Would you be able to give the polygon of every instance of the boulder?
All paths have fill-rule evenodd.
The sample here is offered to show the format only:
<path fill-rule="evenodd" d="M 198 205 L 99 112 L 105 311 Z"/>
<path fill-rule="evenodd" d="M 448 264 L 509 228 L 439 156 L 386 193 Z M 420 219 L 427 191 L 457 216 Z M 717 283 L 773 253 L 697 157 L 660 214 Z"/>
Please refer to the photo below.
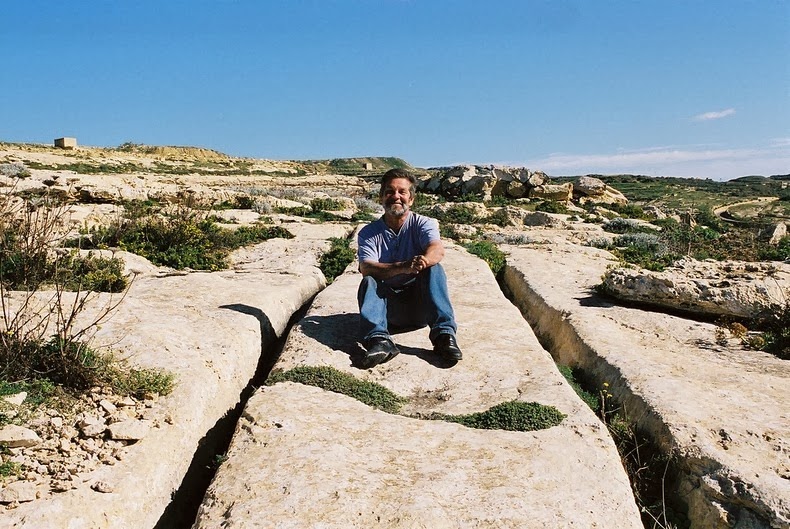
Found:
<path fill-rule="evenodd" d="M 544 200 L 561 201 L 570 201 L 572 197 L 573 187 L 573 183 L 566 183 L 564 184 L 548 184 L 540 185 L 530 189 L 528 194 L 530 198 L 539 198 Z"/>
<path fill-rule="evenodd" d="M 768 244 L 775 246 L 779 244 L 780 241 L 788 235 L 787 224 L 783 222 L 779 222 L 769 230 L 770 236 L 768 240 Z"/>
<path fill-rule="evenodd" d="M 0 427 L 0 444 L 10 448 L 31 447 L 41 443 L 41 438 L 31 429 L 12 424 Z"/>
<path fill-rule="evenodd" d="M 667 308 L 711 315 L 744 318 L 754 317 L 785 301 L 790 288 L 790 264 L 774 262 L 702 261 L 687 258 L 679 261 L 673 266 L 661 272 L 630 268 L 619 268 L 611 270 L 605 275 L 603 284 L 607 292 L 614 296 L 625 300 L 659 306 Z"/>
<path fill-rule="evenodd" d="M 573 195 L 581 203 L 626 204 L 628 199 L 618 190 L 606 184 L 601 180 L 590 176 L 581 176 L 573 184 Z"/>
<path fill-rule="evenodd" d="M 544 184 L 548 181 L 548 177 L 540 171 L 532 171 L 523 167 L 462 165 L 458 166 L 430 169 L 432 176 L 418 180 L 418 189 L 439 193 L 446 197 L 451 198 L 469 194 L 473 194 L 481 197 L 485 200 L 489 200 L 494 196 L 509 196 L 517 198 L 524 196 L 530 188 Z"/>

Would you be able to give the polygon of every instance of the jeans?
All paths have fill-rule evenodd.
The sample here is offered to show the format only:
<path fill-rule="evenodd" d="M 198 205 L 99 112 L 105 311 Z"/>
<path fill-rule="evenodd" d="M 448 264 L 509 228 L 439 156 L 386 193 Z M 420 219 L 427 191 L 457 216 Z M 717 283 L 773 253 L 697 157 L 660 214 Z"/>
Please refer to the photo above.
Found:
<path fill-rule="evenodd" d="M 363 344 L 367 344 L 370 339 L 376 337 L 388 337 L 392 334 L 414 330 L 426 326 L 430 327 L 430 339 L 433 343 L 438 335 L 445 333 L 455 335 L 457 327 L 449 297 L 445 272 L 439 263 L 418 273 L 414 282 L 402 290 L 389 287 L 382 281 L 377 280 L 370 276 L 364 276 L 358 290 L 358 299 L 360 314 L 360 334 Z"/>

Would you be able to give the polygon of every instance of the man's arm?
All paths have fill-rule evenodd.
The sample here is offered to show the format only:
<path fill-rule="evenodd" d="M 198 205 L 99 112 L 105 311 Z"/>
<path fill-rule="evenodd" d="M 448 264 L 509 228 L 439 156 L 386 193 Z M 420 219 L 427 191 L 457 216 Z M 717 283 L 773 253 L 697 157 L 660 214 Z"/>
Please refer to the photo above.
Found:
<path fill-rule="evenodd" d="M 384 280 L 402 274 L 416 274 L 423 270 L 440 262 L 444 258 L 445 251 L 441 240 L 433 240 L 428 246 L 424 254 L 415 256 L 412 260 L 393 263 L 381 263 L 373 261 L 364 261 L 360 263 L 359 268 L 360 273 L 364 276 L 370 275 L 378 280 Z"/>

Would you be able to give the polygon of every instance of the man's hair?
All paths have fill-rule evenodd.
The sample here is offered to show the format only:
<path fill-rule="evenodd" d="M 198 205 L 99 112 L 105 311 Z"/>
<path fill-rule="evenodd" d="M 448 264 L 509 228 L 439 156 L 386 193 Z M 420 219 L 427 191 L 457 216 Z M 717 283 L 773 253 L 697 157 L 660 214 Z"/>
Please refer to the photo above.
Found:
<path fill-rule="evenodd" d="M 387 171 L 381 178 L 380 196 L 383 196 L 386 186 L 393 180 L 399 178 L 407 179 L 410 183 L 410 193 L 413 198 L 416 193 L 416 178 L 410 173 L 404 169 L 400 168 L 395 168 Z"/>

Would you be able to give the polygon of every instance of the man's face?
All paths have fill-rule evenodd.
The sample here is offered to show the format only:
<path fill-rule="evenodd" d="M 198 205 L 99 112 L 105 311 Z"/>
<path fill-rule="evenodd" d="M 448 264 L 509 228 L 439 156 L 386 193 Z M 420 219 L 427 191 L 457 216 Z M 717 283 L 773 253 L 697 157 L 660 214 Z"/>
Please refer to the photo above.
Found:
<path fill-rule="evenodd" d="M 384 187 L 380 200 L 387 214 L 397 217 L 402 217 L 408 212 L 414 200 L 410 189 L 411 184 L 407 178 L 395 178 L 390 181 L 388 185 Z"/>

